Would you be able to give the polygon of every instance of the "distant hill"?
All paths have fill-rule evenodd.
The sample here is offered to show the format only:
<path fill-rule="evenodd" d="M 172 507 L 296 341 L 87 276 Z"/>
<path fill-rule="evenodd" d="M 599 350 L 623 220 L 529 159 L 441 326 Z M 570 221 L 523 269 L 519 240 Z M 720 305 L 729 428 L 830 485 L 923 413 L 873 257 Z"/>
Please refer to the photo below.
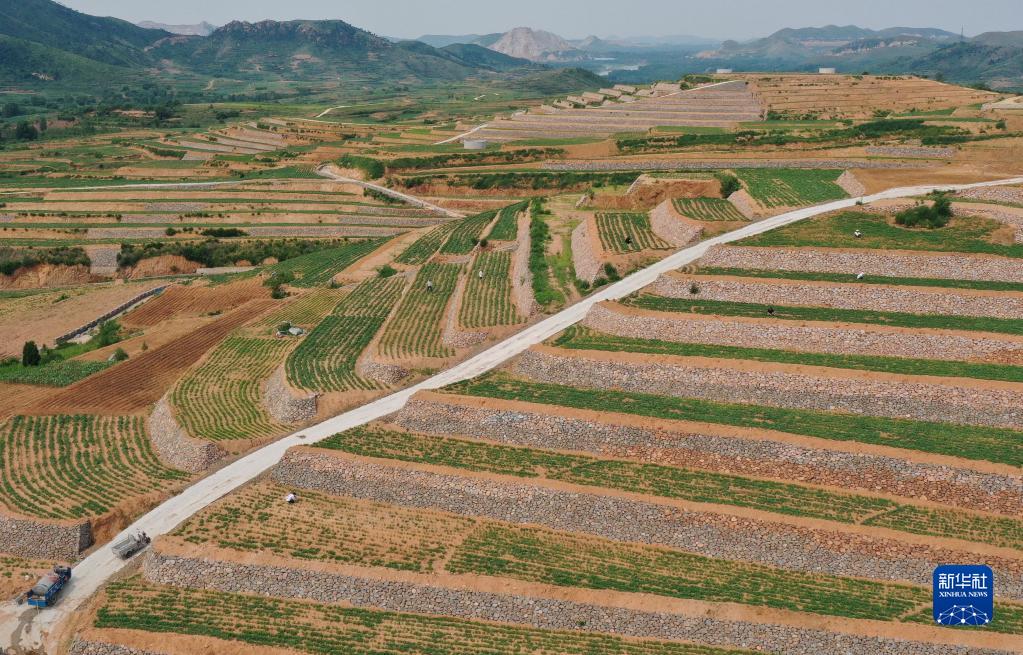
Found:
<path fill-rule="evenodd" d="M 507 32 L 491 44 L 485 44 L 488 48 L 507 55 L 536 62 L 547 61 L 565 61 L 583 54 L 573 45 L 558 35 L 541 30 L 536 30 L 526 27 L 518 27 Z"/>
<path fill-rule="evenodd" d="M 136 24 L 140 27 L 148 29 L 156 29 L 179 35 L 198 36 L 208 36 L 218 28 L 216 26 L 204 21 L 198 24 L 186 25 L 174 25 L 159 23 L 151 21 L 143 21 Z"/>
<path fill-rule="evenodd" d="M 144 29 L 121 19 L 90 16 L 67 8 L 50 0 L 2 0 L 0 4 L 0 35 L 5 35 L 99 63 L 116 66 L 129 66 L 144 65 L 149 61 L 144 51 L 145 47 L 170 35 L 162 30 Z M 8 64 L 4 59 L 0 68 Z"/>
<path fill-rule="evenodd" d="M 422 42 L 388 40 L 340 20 L 263 21 L 255 23 L 234 21 L 217 29 L 206 23 L 194 26 L 146 24 L 142 27 L 118 19 L 89 16 L 48 0 L 0 0 L 0 82 L 9 85 L 106 89 L 160 75 L 168 82 L 218 77 L 240 80 L 334 81 L 342 77 L 350 82 L 373 83 L 384 81 L 411 84 L 457 81 L 476 77 L 513 76 L 517 84 L 530 79 L 546 90 L 569 78 L 531 62 L 488 49 L 479 44 L 449 44 L 443 50 Z M 556 92 L 573 91 L 579 87 L 558 88 Z"/>
<path fill-rule="evenodd" d="M 458 44 L 471 44 L 482 45 L 481 41 L 489 41 L 491 43 L 500 37 L 500 33 L 488 35 L 471 34 L 463 35 L 423 35 L 414 40 L 422 42 L 437 48 L 442 48 L 449 45 Z"/>
<path fill-rule="evenodd" d="M 991 47 L 1023 47 L 1023 31 L 1010 31 L 1006 32 L 989 32 L 978 35 L 970 40 L 971 42 Z"/>

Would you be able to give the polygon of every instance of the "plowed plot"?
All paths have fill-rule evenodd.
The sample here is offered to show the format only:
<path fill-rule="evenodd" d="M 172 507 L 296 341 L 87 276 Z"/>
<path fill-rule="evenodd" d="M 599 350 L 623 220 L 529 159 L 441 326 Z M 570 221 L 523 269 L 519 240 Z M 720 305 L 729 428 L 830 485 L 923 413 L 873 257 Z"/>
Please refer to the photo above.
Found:
<path fill-rule="evenodd" d="M 399 298 L 405 283 L 403 278 L 393 277 L 386 279 L 373 279 L 362 284 L 337 305 L 333 313 L 318 324 L 287 359 L 287 373 L 289 381 L 298 388 L 321 391 L 341 391 L 351 389 L 374 389 L 380 386 L 377 382 L 359 376 L 356 372 L 356 361 L 376 335 Z"/>
<path fill-rule="evenodd" d="M 135 578 L 111 584 L 93 625 L 98 628 L 145 630 L 149 632 L 208 636 L 266 647 L 275 647 L 319 655 L 480 655 L 512 655 L 549 653 L 563 655 L 751 655 L 751 651 L 724 649 L 683 643 L 619 638 L 614 636 L 570 631 L 545 630 L 435 616 L 391 612 L 156 585 Z"/>
<path fill-rule="evenodd" d="M 792 169 L 744 169 L 737 172 L 751 196 L 765 207 L 789 207 L 810 205 L 848 197 L 847 192 L 835 183 L 844 171 L 838 170 Z"/>
<path fill-rule="evenodd" d="M 271 308 L 275 302 L 271 300 L 259 300 L 250 303 L 186 335 L 158 348 L 151 350 L 67 388 L 30 408 L 32 414 L 72 412 L 86 412 L 102 414 L 136 412 L 157 401 L 183 372 L 201 358 L 203 354 L 234 330 Z"/>
<path fill-rule="evenodd" d="M 0 459 L 4 473 L 0 478 L 0 500 L 12 511 L 31 516 L 50 519 L 68 519 L 99 516 L 111 510 L 119 503 L 134 497 L 167 490 L 176 482 L 187 478 L 187 474 L 164 467 L 157 458 L 145 433 L 142 417 L 105 417 L 77 415 L 40 417 L 16 416 L 5 423 L 0 430 Z"/>
<path fill-rule="evenodd" d="M 419 238 L 405 250 L 395 259 L 396 263 L 414 265 L 423 264 L 439 250 L 442 244 L 446 241 L 453 231 L 459 224 L 456 220 L 435 227 Z"/>
<path fill-rule="evenodd" d="M 514 324 L 521 320 L 512 301 L 511 268 L 511 253 L 503 251 L 481 253 L 474 264 L 463 295 L 459 320 L 461 325 L 467 328 L 476 328 Z"/>
<path fill-rule="evenodd" d="M 381 246 L 384 240 L 380 239 L 368 239 L 361 241 L 356 241 L 341 247 L 324 250 L 293 258 L 275 265 L 271 270 L 292 273 L 298 278 L 293 284 L 298 287 L 312 287 L 326 284 L 339 273 Z"/>
<path fill-rule="evenodd" d="M 123 317 L 122 323 L 129 327 L 152 327 L 165 320 L 184 315 L 199 315 L 229 311 L 257 298 L 267 298 L 269 294 L 257 278 L 250 278 L 227 284 L 212 286 L 174 286 Z"/>
<path fill-rule="evenodd" d="M 650 249 L 671 249 L 670 245 L 656 236 L 652 231 L 649 218 L 646 214 L 636 213 L 598 213 L 596 217 L 596 222 L 601 244 L 605 252 L 616 253 L 627 253 Z"/>
<path fill-rule="evenodd" d="M 176 410 L 177 418 L 191 436 L 210 440 L 257 439 L 269 437 L 284 431 L 285 427 L 272 419 L 263 409 L 261 401 L 261 386 L 279 364 L 291 346 L 290 342 L 267 337 L 257 338 L 230 336 L 214 350 L 200 366 L 186 376 L 172 392 L 171 401 Z"/>
<path fill-rule="evenodd" d="M 211 543 L 223 548 L 249 552 L 267 551 L 280 556 L 427 572 L 468 534 L 475 524 L 475 520 L 441 513 L 398 507 L 376 502 L 303 491 L 301 503 L 291 506 L 280 503 L 289 490 L 274 484 L 264 483 L 247 487 L 229 496 L 176 530 L 173 534 L 192 544 Z M 295 531 L 295 525 L 304 525 L 302 531 Z"/>
<path fill-rule="evenodd" d="M 413 287 L 402 300 L 394 316 L 386 326 L 380 342 L 380 351 L 384 356 L 397 359 L 423 357 L 434 358 L 447 357 L 453 355 L 453 350 L 442 343 L 442 321 L 449 301 L 455 289 L 461 265 L 431 263 L 422 267 L 417 276 Z M 431 292 L 427 288 L 427 282 L 434 284 Z"/>
<path fill-rule="evenodd" d="M 727 200 L 719 198 L 679 198 L 674 200 L 674 206 L 679 213 L 687 217 L 703 221 L 743 221 L 747 220 L 739 210 Z"/>
<path fill-rule="evenodd" d="M 5 336 L 0 343 L 0 356 L 20 356 L 23 342 L 34 339 L 38 344 L 52 344 L 56 338 L 89 322 L 159 284 L 156 280 L 147 282 L 113 285 L 96 285 L 51 291 L 31 292 L 26 296 L 0 299 L 0 332 Z"/>

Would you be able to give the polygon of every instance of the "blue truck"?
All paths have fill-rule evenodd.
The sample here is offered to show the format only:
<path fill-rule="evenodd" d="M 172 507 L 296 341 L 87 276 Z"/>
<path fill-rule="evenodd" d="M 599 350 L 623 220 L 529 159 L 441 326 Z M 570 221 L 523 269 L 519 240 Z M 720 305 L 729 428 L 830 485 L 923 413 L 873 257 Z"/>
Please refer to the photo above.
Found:
<path fill-rule="evenodd" d="M 30 606 L 45 608 L 53 605 L 57 596 L 71 578 L 72 572 L 70 567 L 58 565 L 54 567 L 53 571 L 43 576 L 27 593 L 27 601 Z"/>

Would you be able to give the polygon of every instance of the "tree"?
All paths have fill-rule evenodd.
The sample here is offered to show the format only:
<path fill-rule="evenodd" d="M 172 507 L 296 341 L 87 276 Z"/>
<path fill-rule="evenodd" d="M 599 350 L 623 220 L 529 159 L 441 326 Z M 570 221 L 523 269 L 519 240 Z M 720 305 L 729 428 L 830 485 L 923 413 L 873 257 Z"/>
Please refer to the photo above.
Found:
<path fill-rule="evenodd" d="M 40 133 L 47 131 L 48 127 L 48 123 L 47 119 L 44 115 L 39 121 L 38 129 Z"/>
<path fill-rule="evenodd" d="M 38 138 L 39 134 L 35 126 L 26 121 L 22 121 L 17 124 L 15 131 L 15 137 L 20 140 L 34 140 Z"/>
<path fill-rule="evenodd" d="M 22 361 L 22 365 L 26 367 L 35 366 L 39 366 L 41 362 L 41 356 L 38 347 L 34 341 L 28 341 L 23 345 Z"/>
<path fill-rule="evenodd" d="M 3 106 L 1 114 L 5 118 L 9 118 L 20 115 L 22 111 L 21 107 L 15 103 L 7 103 Z"/>
<path fill-rule="evenodd" d="M 122 348 L 117 348 L 111 357 L 112 361 L 119 362 L 127 360 L 129 356 L 126 351 Z"/>
<path fill-rule="evenodd" d="M 722 197 L 727 198 L 742 188 L 740 181 L 733 175 L 724 173 L 720 173 L 715 176 L 720 181 L 721 193 Z"/>

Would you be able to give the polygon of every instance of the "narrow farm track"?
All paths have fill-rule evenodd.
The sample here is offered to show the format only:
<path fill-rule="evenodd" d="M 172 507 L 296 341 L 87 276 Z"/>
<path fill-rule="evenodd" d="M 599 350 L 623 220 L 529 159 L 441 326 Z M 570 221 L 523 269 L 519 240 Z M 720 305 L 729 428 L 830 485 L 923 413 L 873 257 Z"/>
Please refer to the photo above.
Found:
<path fill-rule="evenodd" d="M 482 374 L 583 319 L 593 305 L 629 295 L 652 283 L 662 274 L 682 267 L 701 257 L 712 246 L 736 241 L 819 215 L 855 206 L 859 199 L 851 198 L 793 211 L 752 224 L 684 249 L 611 285 L 570 307 L 517 333 L 483 352 L 418 384 L 332 418 L 261 448 L 208 476 L 143 516 L 121 534 L 131 534 L 142 530 L 155 537 L 169 532 L 186 519 L 274 466 L 287 450 L 295 446 L 319 442 L 337 433 L 376 420 L 401 409 L 410 397 L 420 391 L 435 389 Z M 56 640 L 57 628 L 73 617 L 78 607 L 125 565 L 108 547 L 101 547 L 77 564 L 74 577 L 57 606 L 43 613 L 8 603 L 0 608 L 0 643 L 17 643 L 23 649 L 49 647 L 53 653 L 56 645 L 48 640 L 52 634 Z M 1001 180 L 963 185 L 919 186 L 893 189 L 865 197 L 864 202 L 921 195 L 939 189 L 959 190 L 1023 183 L 1023 176 Z"/>
<path fill-rule="evenodd" d="M 325 165 L 317 168 L 317 173 L 322 176 L 338 182 L 357 185 L 422 208 L 430 209 L 452 218 L 463 218 L 462 214 L 439 206 L 413 196 L 399 192 L 389 188 L 342 175 L 331 165 Z"/>

